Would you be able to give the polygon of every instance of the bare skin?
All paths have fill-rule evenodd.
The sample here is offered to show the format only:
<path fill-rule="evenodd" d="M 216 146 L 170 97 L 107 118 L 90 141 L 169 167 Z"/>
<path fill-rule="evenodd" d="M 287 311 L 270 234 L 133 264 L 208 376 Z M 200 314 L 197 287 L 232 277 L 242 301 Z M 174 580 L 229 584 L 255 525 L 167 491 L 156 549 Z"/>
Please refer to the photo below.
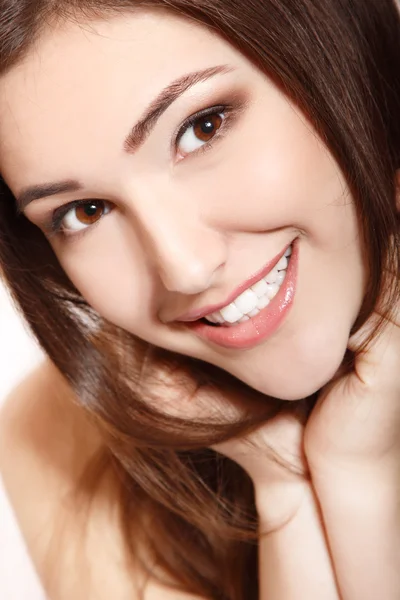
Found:
<path fill-rule="evenodd" d="M 361 596 L 373 600 L 382 590 L 385 598 L 396 599 L 399 589 L 397 564 L 399 548 L 398 481 L 399 440 L 398 436 L 400 387 L 395 367 L 399 357 L 400 331 L 398 314 L 394 314 L 382 335 L 359 360 L 355 374 L 342 380 L 323 395 L 304 432 L 297 422 L 289 419 L 269 423 L 253 436 L 251 450 L 240 439 L 216 448 L 238 462 L 249 472 L 255 483 L 261 531 L 273 527 L 275 532 L 260 537 L 261 599 L 297 600 L 300 587 L 310 599 L 355 600 Z M 99 436 L 73 402 L 74 398 L 59 373 L 49 361 L 45 361 L 9 398 L 0 417 L 0 471 L 31 556 L 51 600 L 102 600 L 110 597 L 139 598 L 138 590 L 145 582 L 143 573 L 131 569 L 118 520 L 117 483 L 111 472 L 105 474 L 93 498 L 88 520 L 80 505 L 73 501 L 73 493 L 86 466 L 101 447 Z M 273 446 L 286 458 L 304 460 L 299 451 L 304 434 L 312 481 L 304 481 L 263 458 L 265 445 Z M 145 586 L 144 600 L 178 598 L 189 600 L 192 596 L 165 589 L 153 580 Z M 367 334 L 371 321 L 358 336 Z M 88 526 L 82 538 L 82 523 Z"/>
<path fill-rule="evenodd" d="M 72 393 L 52 363 L 47 359 L 11 394 L 0 416 L 0 472 L 28 549 L 39 576 L 51 600 L 108 600 L 111 596 L 119 600 L 141 598 L 138 591 L 144 585 L 144 600 L 191 600 L 194 596 L 166 588 L 154 580 L 147 581 L 143 572 L 133 569 L 124 550 L 123 538 L 118 518 L 118 484 L 111 471 L 106 473 L 90 505 L 89 518 L 73 495 L 83 471 L 102 446 L 101 440 L 82 412 L 74 405 Z M 282 578 L 288 581 L 297 572 L 295 587 L 308 583 L 311 590 L 323 590 L 325 600 L 338 600 L 334 578 L 318 506 L 312 486 L 289 478 L 279 469 L 269 481 L 268 492 L 277 494 L 276 501 L 269 502 L 268 527 L 278 526 L 278 531 L 263 540 L 271 571 L 281 564 Z M 274 580 L 278 595 L 270 596 L 282 598 L 281 576 Z M 313 578 L 301 576 L 301 571 L 312 566 L 315 574 Z M 287 554 L 288 544 L 291 548 L 291 562 L 286 559 L 282 562 L 282 553 Z M 307 535 L 309 551 L 305 553 L 302 541 Z M 282 527 L 282 522 L 292 522 L 292 527 Z M 289 500 L 284 504 L 281 499 L 286 495 Z M 303 507 L 297 512 L 298 500 Z M 274 472 L 270 464 L 269 476 Z M 25 500 L 29 489 L 29 503 Z M 83 522 L 87 528 L 83 534 Z"/>
<path fill-rule="evenodd" d="M 8 398 L 0 415 L 0 473 L 36 570 L 51 600 L 99 600 L 136 598 L 141 585 L 145 584 L 144 573 L 133 571 L 124 552 L 124 543 L 118 519 L 118 507 L 116 503 L 118 485 L 111 471 L 106 472 L 91 502 L 88 521 L 86 512 L 73 496 L 84 469 L 102 446 L 100 438 L 82 412 L 73 403 L 73 395 L 50 360 L 46 360 L 25 379 Z M 144 599 L 189 600 L 193 596 L 172 591 L 152 581 L 146 584 Z"/>
<path fill-rule="evenodd" d="M 23 214 L 47 236 L 64 270 L 85 299 L 100 315 L 151 344 L 205 361 L 226 370 L 260 392 L 295 401 L 319 390 L 335 373 L 346 349 L 349 333 L 362 303 L 365 274 L 355 207 L 342 171 L 307 119 L 264 73 L 260 72 L 240 52 L 206 29 L 179 17 L 148 12 L 82 25 L 68 23 L 56 30 L 48 30 L 27 59 L 0 79 L 0 172 L 17 199 L 28 187 L 73 180 L 79 182 L 83 188 L 38 198 L 25 207 Z M 199 337 L 178 320 L 183 313 L 225 302 L 235 289 L 295 241 L 299 247 L 298 276 L 294 304 L 277 330 L 245 349 L 226 348 Z M 157 95 L 169 84 L 187 75 L 223 66 L 224 70 L 190 88 L 169 106 L 144 142 L 135 152 L 128 152 L 123 141 Z M 208 144 L 193 124 L 177 142 L 176 132 L 188 117 L 214 107 L 215 128 Z M 91 220 L 70 202 L 98 199 L 97 210 Z M 62 231 L 52 231 L 51 219 L 63 209 Z"/>
<path fill-rule="evenodd" d="M 54 235 L 49 237 L 63 267 L 87 300 L 105 317 L 149 342 L 202 359 L 226 369 L 259 391 L 295 401 L 325 385 L 337 370 L 349 341 L 349 333 L 362 301 L 365 274 L 354 206 L 340 170 L 302 115 L 237 52 L 217 38 L 180 20 L 150 16 L 144 23 L 137 17 L 98 24 L 98 31 L 72 27 L 50 33 L 21 67 L 6 76 L 0 98 L 0 140 L 7 148 L 0 168 L 16 197 L 27 186 L 73 177 L 83 180 L 83 190 L 35 201 L 25 211 L 26 216 L 48 234 L 48 213 L 64 201 L 96 197 L 116 205 L 89 232 L 72 243 Z M 387 419 L 397 427 L 399 387 L 394 359 L 388 372 L 370 355 L 361 357 L 359 374 L 324 395 L 306 434 L 313 484 L 290 477 L 264 460 L 265 441 L 289 442 L 289 453 L 298 452 L 304 431 L 291 422 L 269 424 L 255 437 L 255 454 L 247 456 L 239 439 L 219 449 L 247 469 L 255 484 L 261 525 L 277 525 L 276 534 L 261 539 L 260 576 L 262 580 L 260 600 L 298 600 L 299 585 L 306 591 L 307 600 L 398 599 L 398 580 L 382 577 L 372 550 L 380 539 L 392 573 L 398 573 L 398 557 L 398 514 L 393 508 L 398 498 L 397 466 L 400 454 L 396 443 L 385 449 L 386 431 L 372 426 Z M 42 579 L 50 587 L 53 599 L 88 598 L 133 597 L 132 587 L 143 575 L 129 570 L 115 513 L 116 486 L 111 474 L 105 478 L 95 498 L 88 523 L 88 551 L 92 576 L 83 589 L 81 554 L 73 551 L 81 536 L 79 507 L 65 500 L 101 441 L 70 402 L 70 392 L 48 363 L 14 393 L 2 418 L 1 470 L 29 548 Z M 173 325 L 180 312 L 222 300 L 230 290 L 296 236 L 300 241 L 299 287 L 291 314 L 271 338 L 245 352 L 225 352 Z M 158 89 L 193 68 L 215 67 L 216 61 L 233 65 L 234 69 L 173 107 L 134 158 L 120 152 L 120 141 Z M 215 90 L 249 100 L 230 132 L 207 153 L 171 160 L 168 141 L 182 119 L 195 110 L 220 103 L 213 95 Z M 361 523 L 385 522 L 385 532 L 358 526 L 353 531 L 346 515 L 336 511 L 334 490 L 341 489 L 340 503 L 349 506 L 352 499 L 372 498 Z M 54 564 L 47 562 L 51 537 L 67 519 L 70 552 L 57 555 L 60 577 L 54 584 Z M 372 420 L 368 440 L 363 436 L 365 421 L 348 409 L 349 402 L 362 403 L 368 412 L 378 397 L 380 421 Z M 398 356 L 398 334 L 382 339 L 392 349 L 388 357 Z M 168 598 L 166 590 L 150 584 L 147 598 Z M 176 55 L 166 65 L 159 60 L 166 42 Z M 378 474 L 386 496 L 374 497 Z M 348 455 L 352 455 L 350 479 L 345 477 Z M 121 561 L 113 561 L 108 551 L 113 545 Z M 110 95 L 110 77 L 119 91 Z M 81 225 L 71 213 L 68 225 Z M 27 486 L 33 498 L 24 506 Z M 240 168 L 240 183 L 230 175 Z M 111 543 L 103 544 L 106 531 Z M 115 110 L 116 95 L 122 104 Z"/>

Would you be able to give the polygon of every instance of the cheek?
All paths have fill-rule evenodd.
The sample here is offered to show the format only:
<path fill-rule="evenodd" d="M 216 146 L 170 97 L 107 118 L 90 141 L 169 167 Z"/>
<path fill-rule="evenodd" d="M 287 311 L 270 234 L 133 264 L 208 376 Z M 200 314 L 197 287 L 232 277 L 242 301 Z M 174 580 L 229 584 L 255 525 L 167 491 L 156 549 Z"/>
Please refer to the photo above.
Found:
<path fill-rule="evenodd" d="M 261 347 L 250 357 L 244 357 L 229 370 L 237 377 L 262 393 L 285 400 L 298 400 L 308 396 L 318 391 L 329 382 L 339 368 L 348 344 L 349 332 L 349 324 L 344 320 L 339 325 L 327 317 L 324 321 L 320 319 L 316 321 L 310 320 L 306 327 L 296 327 L 292 334 L 279 337 L 269 348 Z"/>
<path fill-rule="evenodd" d="M 306 396 L 316 391 L 326 384 L 336 372 L 340 365 L 347 347 L 351 329 L 362 304 L 365 275 L 358 246 L 343 245 L 340 253 L 332 243 L 331 251 L 325 254 L 322 250 L 321 255 L 326 260 L 319 260 L 315 256 L 321 254 L 305 248 L 303 254 L 304 261 L 300 269 L 296 301 L 287 330 L 277 344 L 279 350 L 274 358 L 276 372 L 281 374 L 282 392 L 288 400 Z M 286 378 L 282 367 L 283 363 L 286 369 Z"/>
<path fill-rule="evenodd" d="M 280 395 L 289 400 L 302 398 L 314 393 L 327 384 L 336 373 L 342 361 L 347 347 L 349 336 L 349 324 L 344 320 L 340 323 L 334 321 L 328 317 L 325 322 L 317 321 L 309 323 L 308 327 L 293 342 L 293 347 L 289 353 L 288 359 L 286 364 L 290 366 L 285 378 L 277 389 L 281 389 Z"/>
<path fill-rule="evenodd" d="M 254 349 L 241 355 L 229 365 L 230 372 L 264 394 L 270 395 L 287 400 L 297 400 L 315 392 L 328 383 L 340 366 L 347 347 L 351 329 L 362 303 L 365 278 L 360 249 L 356 243 L 351 244 L 349 240 L 324 241 L 324 246 L 318 243 L 311 237 L 303 237 L 300 241 L 299 269 L 295 301 L 286 321 L 273 337 Z"/>
<path fill-rule="evenodd" d="M 271 128 L 260 119 L 260 115 L 256 115 L 254 123 L 246 124 L 246 131 L 237 133 L 240 140 L 240 147 L 234 142 L 224 157 L 223 163 L 219 165 L 218 174 L 214 181 L 214 206 L 224 210 L 226 228 L 235 227 L 234 219 L 240 218 L 244 228 L 249 231 L 272 230 L 287 226 L 306 228 L 312 221 L 321 220 L 321 208 L 328 208 L 342 199 L 346 187 L 337 166 L 324 146 L 312 131 L 291 108 L 282 114 L 282 122 Z M 256 128 L 257 118 L 263 125 Z M 225 209 L 229 205 L 229 214 Z"/>
<path fill-rule="evenodd" d="M 76 250 L 73 242 L 67 251 L 58 252 L 60 263 L 76 287 L 91 307 L 103 317 L 113 323 L 126 329 L 135 330 L 143 323 L 147 321 L 155 295 L 151 288 L 147 266 L 140 247 L 132 235 L 127 242 L 120 229 L 113 224 L 103 224 L 95 231 L 89 233 L 76 244 Z"/>

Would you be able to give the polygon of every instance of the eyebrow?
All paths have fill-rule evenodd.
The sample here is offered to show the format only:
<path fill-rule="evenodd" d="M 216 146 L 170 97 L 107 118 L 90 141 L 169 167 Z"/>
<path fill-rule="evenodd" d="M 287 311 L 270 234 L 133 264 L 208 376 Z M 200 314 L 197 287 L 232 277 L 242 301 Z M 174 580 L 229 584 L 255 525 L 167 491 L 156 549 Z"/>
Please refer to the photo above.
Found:
<path fill-rule="evenodd" d="M 224 64 L 193 72 L 180 77 L 164 88 L 150 104 L 140 119 L 133 127 L 123 143 L 123 151 L 130 154 L 135 153 L 145 142 L 161 116 L 182 94 L 195 85 L 208 80 L 217 75 L 229 73 L 235 70 L 234 67 Z M 85 187 L 77 180 L 65 180 L 41 185 L 35 185 L 24 188 L 18 195 L 16 199 L 18 213 L 22 213 L 31 202 L 48 197 L 65 193 L 79 191 Z"/>
<path fill-rule="evenodd" d="M 174 81 L 169 85 L 153 100 L 144 114 L 128 135 L 124 143 L 124 150 L 129 153 L 134 153 L 145 141 L 160 117 L 169 107 L 174 102 L 186 91 L 198 83 L 203 82 L 219 74 L 225 74 L 235 69 L 227 65 L 220 65 L 187 74 Z"/>
<path fill-rule="evenodd" d="M 24 188 L 16 198 L 17 210 L 18 214 L 21 214 L 30 203 L 39 199 L 65 193 L 79 191 L 83 189 L 83 186 L 78 181 L 72 180 L 67 180 L 58 182 L 40 185 L 36 185 Z"/>

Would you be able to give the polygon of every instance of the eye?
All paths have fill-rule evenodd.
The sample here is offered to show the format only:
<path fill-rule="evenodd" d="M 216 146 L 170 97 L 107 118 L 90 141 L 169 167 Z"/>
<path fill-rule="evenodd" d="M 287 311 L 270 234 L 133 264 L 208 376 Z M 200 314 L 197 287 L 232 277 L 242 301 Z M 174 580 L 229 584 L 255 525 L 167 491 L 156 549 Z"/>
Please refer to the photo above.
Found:
<path fill-rule="evenodd" d="M 52 217 L 51 232 L 55 234 L 60 232 L 66 235 L 71 235 L 89 228 L 98 222 L 101 218 L 112 210 L 110 204 L 102 200 L 79 200 L 64 206 L 54 212 Z"/>
<path fill-rule="evenodd" d="M 214 107 L 190 117 L 182 126 L 180 131 L 177 136 L 176 147 L 182 154 L 186 155 L 191 153 L 210 143 L 219 133 L 224 124 L 226 117 L 226 107 Z"/>

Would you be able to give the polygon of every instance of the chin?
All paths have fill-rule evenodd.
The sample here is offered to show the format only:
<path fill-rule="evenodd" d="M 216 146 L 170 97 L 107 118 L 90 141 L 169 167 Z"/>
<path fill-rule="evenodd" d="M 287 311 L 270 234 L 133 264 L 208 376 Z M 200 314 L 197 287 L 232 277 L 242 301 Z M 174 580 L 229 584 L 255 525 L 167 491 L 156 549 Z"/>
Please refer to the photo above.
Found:
<path fill-rule="evenodd" d="M 263 387 L 262 383 L 259 387 L 259 391 L 265 394 L 282 400 L 291 401 L 299 401 L 320 391 L 332 378 L 340 365 L 326 372 L 321 372 L 317 374 L 314 372 L 312 376 L 306 378 L 302 372 L 298 376 L 294 376 L 289 380 L 283 380 L 274 382 L 268 381 Z"/>
<path fill-rule="evenodd" d="M 341 365 L 347 346 L 347 337 L 332 343 L 329 347 L 323 346 L 292 349 L 291 353 L 286 353 L 287 359 L 282 361 L 275 360 L 270 370 L 258 368 L 251 372 L 234 374 L 249 386 L 267 396 L 271 396 L 283 400 L 294 401 L 303 399 L 319 391 L 332 380 Z"/>

